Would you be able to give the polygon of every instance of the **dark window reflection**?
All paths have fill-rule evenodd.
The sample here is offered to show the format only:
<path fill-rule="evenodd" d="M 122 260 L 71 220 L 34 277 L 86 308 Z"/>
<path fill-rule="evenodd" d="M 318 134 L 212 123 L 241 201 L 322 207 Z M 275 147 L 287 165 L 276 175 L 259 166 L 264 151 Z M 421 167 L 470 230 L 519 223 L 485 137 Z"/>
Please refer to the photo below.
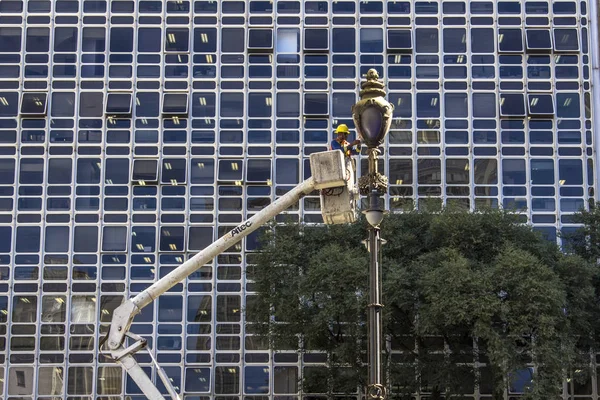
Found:
<path fill-rule="evenodd" d="M 208 392 L 211 379 L 211 368 L 194 368 L 186 368 L 185 381 L 185 392 Z"/>
<path fill-rule="evenodd" d="M 424 159 L 422 158 L 417 160 L 417 164 L 418 182 L 419 185 L 436 185 L 441 183 L 441 161 L 438 159 Z"/>
<path fill-rule="evenodd" d="M 221 31 L 221 52 L 236 52 L 240 53 L 244 51 L 245 47 L 245 30 L 242 28 L 223 28 Z"/>
<path fill-rule="evenodd" d="M 526 44 L 528 50 L 551 50 L 552 46 L 550 34 L 550 30 L 546 29 L 526 29 Z"/>
<path fill-rule="evenodd" d="M 77 51 L 77 47 L 78 29 L 74 27 L 57 27 L 54 31 L 54 51 L 59 52 L 73 52 Z"/>
<path fill-rule="evenodd" d="M 218 181 L 241 181 L 243 176 L 242 161 L 234 160 L 219 160 L 219 164 Z"/>
<path fill-rule="evenodd" d="M 94 226 L 76 226 L 74 229 L 74 243 L 73 247 L 75 252 L 96 252 L 98 249 L 98 227 Z"/>
<path fill-rule="evenodd" d="M 329 49 L 329 39 L 328 41 L 329 33 L 329 29 L 304 29 L 304 45 L 305 49 L 309 51 L 312 50 L 316 51 Z"/>
<path fill-rule="evenodd" d="M 131 252 L 154 252 L 156 244 L 155 243 L 156 239 L 155 235 L 156 235 L 155 227 L 139 226 L 132 228 L 132 233 Z"/>
<path fill-rule="evenodd" d="M 15 250 L 18 252 L 38 252 L 40 249 L 40 227 L 34 226 L 21 226 L 17 227 L 16 234 L 16 245 Z"/>
<path fill-rule="evenodd" d="M 189 32 L 188 28 L 167 28 L 165 38 L 165 51 L 170 52 L 189 52 Z"/>
<path fill-rule="evenodd" d="M 37 28 L 27 28 L 26 45 L 26 52 L 49 52 L 49 28 L 35 27 Z"/>
<path fill-rule="evenodd" d="M 351 53 L 356 51 L 355 38 L 355 28 L 333 28 L 332 31 L 332 35 L 333 41 L 332 48 L 333 52 L 337 53 L 341 53 L 346 52 Z"/>
<path fill-rule="evenodd" d="M 416 51 L 420 53 L 437 53 L 439 50 L 439 33 L 438 29 L 432 28 L 418 28 L 415 30 L 416 40 Z"/>
<path fill-rule="evenodd" d="M 162 30 L 159 28 L 140 28 L 138 31 L 138 52 L 149 52 L 156 53 L 161 51 L 162 35 Z"/>
<path fill-rule="evenodd" d="M 273 48 L 273 33 L 272 29 L 250 29 L 248 35 L 248 49 L 264 49 L 269 50 Z"/>
<path fill-rule="evenodd" d="M 333 94 L 333 102 L 332 109 L 334 117 L 351 117 L 351 110 L 352 106 L 355 102 L 355 93 L 342 93 L 338 92 Z"/>
<path fill-rule="evenodd" d="M 278 184 L 288 185 L 297 184 L 299 181 L 299 163 L 297 159 L 283 159 L 279 158 L 281 159 L 276 159 L 276 174 L 275 183 Z"/>
<path fill-rule="evenodd" d="M 500 93 L 500 110 L 501 116 L 524 116 L 525 114 L 524 94 L 516 93 L 513 94 L 509 93 Z"/>
<path fill-rule="evenodd" d="M 557 93 L 556 98 L 557 117 L 562 118 L 580 118 L 580 97 L 578 93 Z"/>
<path fill-rule="evenodd" d="M 300 113 L 299 94 L 297 93 L 287 93 L 277 92 L 277 117 L 298 117 Z"/>
<path fill-rule="evenodd" d="M 378 53 L 383 51 L 383 30 L 378 28 L 360 28 L 360 51 L 364 53 Z"/>
<path fill-rule="evenodd" d="M 417 117 L 421 118 L 436 117 L 440 117 L 439 93 L 417 93 Z"/>
<path fill-rule="evenodd" d="M 471 31 L 471 51 L 474 53 L 494 53 L 494 28 L 472 28 Z"/>
<path fill-rule="evenodd" d="M 217 28 L 194 28 L 194 52 L 205 53 L 212 53 L 216 52 L 217 34 Z"/>
<path fill-rule="evenodd" d="M 468 101 L 467 94 L 459 93 L 446 93 L 444 98 L 445 104 L 445 116 L 449 118 L 462 118 L 468 116 Z"/>
<path fill-rule="evenodd" d="M 466 29 L 462 28 L 446 28 L 443 32 L 444 53 L 462 53 L 466 52 Z"/>
<path fill-rule="evenodd" d="M 474 184 L 483 184 L 487 185 L 492 184 L 497 184 L 497 160 L 493 159 L 475 159 L 474 162 Z"/>
<path fill-rule="evenodd" d="M 583 184 L 583 178 L 582 161 L 575 159 L 560 159 L 559 162 L 559 183 L 562 185 L 579 185 Z"/>
<path fill-rule="evenodd" d="M 304 98 L 304 115 L 328 115 L 329 112 L 328 107 L 328 93 L 305 93 Z"/>
<path fill-rule="evenodd" d="M 268 182 L 271 178 L 271 159 L 249 159 L 247 166 L 247 181 L 258 182 Z"/>
<path fill-rule="evenodd" d="M 249 93 L 248 98 L 248 117 L 271 117 L 272 113 L 272 98 L 270 93 Z"/>
<path fill-rule="evenodd" d="M 522 29 L 498 29 L 498 47 L 500 52 L 523 52 L 523 44 Z"/>
<path fill-rule="evenodd" d="M 4 53 L 21 53 L 21 37 L 22 33 L 21 28 L 17 27 L 0 27 L 0 41 L 2 44 L 2 48 Z"/>
<path fill-rule="evenodd" d="M 188 95 L 185 93 L 165 93 L 163 99 L 163 114 L 174 115 L 178 115 L 187 114 L 188 110 Z"/>
<path fill-rule="evenodd" d="M 550 159 L 549 160 L 539 159 L 532 159 L 530 163 L 531 167 L 531 183 L 535 185 L 540 184 L 554 184 L 554 161 Z"/>
<path fill-rule="evenodd" d="M 408 51 L 412 49 L 412 31 L 408 29 L 390 29 L 387 31 L 388 35 L 388 40 L 387 45 L 389 50 L 404 50 Z"/>
<path fill-rule="evenodd" d="M 112 27 L 110 31 L 110 52 L 116 52 L 131 53 L 133 50 L 133 28 L 121 27 Z"/>
<path fill-rule="evenodd" d="M 503 179 L 503 184 L 511 185 L 518 184 L 525 184 L 526 182 L 525 160 L 513 159 L 502 159 Z"/>
<path fill-rule="evenodd" d="M 493 93 L 473 93 L 473 117 L 492 118 L 496 118 L 496 95 Z"/>
<path fill-rule="evenodd" d="M 578 34 L 576 29 L 554 29 L 554 51 L 579 51 L 579 41 Z"/>
<path fill-rule="evenodd" d="M 390 184 L 395 185 L 411 185 L 413 182 L 413 161 L 409 159 L 389 159 L 389 172 Z"/>
<path fill-rule="evenodd" d="M 109 93 L 107 96 L 106 114 L 130 114 L 132 107 L 132 95 L 124 93 Z"/>
<path fill-rule="evenodd" d="M 184 227 L 162 226 L 160 232 L 160 251 L 184 251 Z"/>
<path fill-rule="evenodd" d="M 220 111 L 221 117 L 243 117 L 243 99 L 244 97 L 242 93 L 235 93 L 227 92 L 221 94 L 221 98 Z"/>
<path fill-rule="evenodd" d="M 79 98 L 80 105 L 79 106 L 79 117 L 102 117 L 103 113 L 103 92 L 81 92 Z"/>
<path fill-rule="evenodd" d="M 135 183 L 150 182 L 157 181 L 158 161 L 153 159 L 151 160 L 139 159 L 135 159 L 133 166 L 132 180 Z"/>
<path fill-rule="evenodd" d="M 168 158 L 162 160 L 161 182 L 174 185 L 185 183 L 186 179 L 186 159 L 172 159 Z"/>
<path fill-rule="evenodd" d="M 82 37 L 82 51 L 85 52 L 96 53 L 105 51 L 106 42 L 105 35 L 105 28 L 97 27 L 84 27 Z"/>
<path fill-rule="evenodd" d="M 46 105 L 47 93 L 31 93 L 27 92 L 23 93 L 21 105 L 21 114 L 32 115 L 46 115 Z"/>
<path fill-rule="evenodd" d="M 528 94 L 528 104 L 529 114 L 534 115 L 553 115 L 554 111 L 553 96 L 549 94 Z"/>
<path fill-rule="evenodd" d="M 20 159 L 19 182 L 23 184 L 40 184 L 43 182 L 44 170 L 44 159 L 24 158 Z"/>

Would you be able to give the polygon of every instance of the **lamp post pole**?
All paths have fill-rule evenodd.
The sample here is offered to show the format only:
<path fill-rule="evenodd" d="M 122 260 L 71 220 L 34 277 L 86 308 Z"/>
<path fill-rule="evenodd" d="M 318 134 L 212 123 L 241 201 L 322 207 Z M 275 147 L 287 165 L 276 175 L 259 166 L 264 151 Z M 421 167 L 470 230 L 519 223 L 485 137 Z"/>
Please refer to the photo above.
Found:
<path fill-rule="evenodd" d="M 386 194 L 388 184 L 386 176 L 379 173 L 378 166 L 379 147 L 383 142 L 391 124 L 391 119 L 394 107 L 384 99 L 385 94 L 384 85 L 379 79 L 376 69 L 370 69 L 367 74 L 367 81 L 361 84 L 360 100 L 352 108 L 353 117 L 357 131 L 368 148 L 368 174 L 359 179 L 359 190 L 361 195 L 367 196 L 368 204 L 367 208 L 363 211 L 369 224 L 369 234 L 368 249 L 370 254 L 369 277 L 369 293 L 368 316 L 369 338 L 368 343 L 369 377 L 367 391 L 367 400 L 382 400 L 386 398 L 386 391 L 382 378 L 382 364 L 381 360 L 382 346 L 382 319 L 381 314 L 383 306 L 381 302 L 380 225 L 384 215 L 384 209 L 382 195 Z"/>

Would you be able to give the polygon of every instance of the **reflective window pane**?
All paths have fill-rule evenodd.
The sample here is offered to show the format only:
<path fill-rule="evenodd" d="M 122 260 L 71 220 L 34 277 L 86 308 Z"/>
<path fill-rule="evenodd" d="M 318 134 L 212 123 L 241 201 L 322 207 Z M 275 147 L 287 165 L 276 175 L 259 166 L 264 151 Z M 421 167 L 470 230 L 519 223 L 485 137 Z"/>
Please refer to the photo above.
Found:
<path fill-rule="evenodd" d="M 515 93 L 500 93 L 500 112 L 501 116 L 525 116 L 525 110 L 524 95 Z"/>
<path fill-rule="evenodd" d="M 379 53 L 383 51 L 383 30 L 376 28 L 360 28 L 360 51 L 364 53 Z"/>
<path fill-rule="evenodd" d="M 533 51 L 548 51 L 552 49 L 550 30 L 546 29 L 526 29 L 526 45 L 528 50 Z"/>
<path fill-rule="evenodd" d="M 441 184 L 441 161 L 438 159 L 417 159 L 417 164 L 418 184 L 423 185 Z"/>
<path fill-rule="evenodd" d="M 416 51 L 420 53 L 437 53 L 439 50 L 439 33 L 438 29 L 428 28 L 415 28 L 416 46 Z"/>
<path fill-rule="evenodd" d="M 21 104 L 21 109 L 20 113 L 26 115 L 38 116 L 45 115 L 46 111 L 46 105 L 47 93 L 23 93 Z"/>
<path fill-rule="evenodd" d="M 221 31 L 221 52 L 235 52 L 240 53 L 244 51 L 246 45 L 245 38 L 245 30 L 242 28 L 223 28 Z"/>
<path fill-rule="evenodd" d="M 112 27 L 110 30 L 110 52 L 116 52 L 131 53 L 133 50 L 133 28 L 125 27 Z"/>
<path fill-rule="evenodd" d="M 107 95 L 106 114 L 116 115 L 114 114 L 130 114 L 132 109 L 132 94 L 116 93 L 110 93 Z"/>
<path fill-rule="evenodd" d="M 575 52 L 579 51 L 579 41 L 578 34 L 576 29 L 554 29 L 554 51 L 571 51 Z"/>
<path fill-rule="evenodd" d="M 165 49 L 166 52 L 189 52 L 189 28 L 167 28 L 165 32 L 166 32 Z"/>
<path fill-rule="evenodd" d="M 515 159 L 502 159 L 503 179 L 503 183 L 508 185 L 515 184 L 526 184 L 526 179 L 525 160 Z"/>
<path fill-rule="evenodd" d="M 457 93 L 446 93 L 444 98 L 445 104 L 445 116 L 449 118 L 463 118 L 468 116 L 468 101 L 467 94 Z"/>
<path fill-rule="evenodd" d="M 498 29 L 498 48 L 500 52 L 515 52 L 519 53 L 523 51 L 523 37 L 521 29 Z"/>
<path fill-rule="evenodd" d="M 562 118 L 580 118 L 580 97 L 578 93 L 556 93 L 556 99 L 557 117 Z"/>
<path fill-rule="evenodd" d="M 328 36 L 329 38 L 329 33 L 328 29 L 304 29 L 304 46 L 305 50 L 310 51 L 327 51 L 329 48 L 329 43 Z"/>
<path fill-rule="evenodd" d="M 220 111 L 221 117 L 242 117 L 244 109 L 243 107 L 244 101 L 243 102 L 244 97 L 242 93 L 236 93 L 226 92 L 221 94 Z"/>
<path fill-rule="evenodd" d="M 250 394 L 267 394 L 269 391 L 269 366 L 247 366 L 244 371 L 245 379 L 244 389 L 245 393 Z"/>
<path fill-rule="evenodd" d="M 209 392 L 210 384 L 211 368 L 186 368 L 185 377 L 185 392 Z"/>
<path fill-rule="evenodd" d="M 487 185 L 492 184 L 497 184 L 497 161 L 494 159 L 474 159 L 474 183 Z"/>

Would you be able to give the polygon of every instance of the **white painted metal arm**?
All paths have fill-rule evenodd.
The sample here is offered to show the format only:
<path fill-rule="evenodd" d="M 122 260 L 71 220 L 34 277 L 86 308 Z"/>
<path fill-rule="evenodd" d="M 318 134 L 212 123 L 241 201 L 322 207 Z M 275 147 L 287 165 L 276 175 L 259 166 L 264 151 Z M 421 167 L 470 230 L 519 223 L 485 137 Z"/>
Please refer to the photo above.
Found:
<path fill-rule="evenodd" d="M 146 306 L 177 284 L 181 282 L 198 269 L 260 227 L 293 204 L 297 202 L 301 197 L 315 189 L 315 180 L 311 177 L 262 210 L 246 221 L 242 223 L 178 267 L 167 275 L 133 298 L 126 301 L 114 311 L 108 337 L 108 349 L 114 350 L 120 347 L 134 317 Z"/>
<path fill-rule="evenodd" d="M 323 189 L 346 186 L 351 172 L 347 170 L 343 154 L 338 150 L 311 154 L 311 164 L 312 176 L 269 205 L 249 219 L 236 227 L 164 277 L 136 296 L 128 300 L 115 309 L 108 334 L 102 342 L 101 347 L 106 341 L 107 347 L 105 351 L 116 361 L 122 364 L 147 397 L 151 400 L 160 400 L 164 399 L 148 377 L 138 365 L 133 357 L 134 353 L 145 346 L 145 342 L 140 337 L 137 343 L 124 349 L 124 341 L 126 336 L 132 337 L 137 336 L 128 332 L 134 317 L 146 306 L 177 284 L 181 282 L 198 269 L 257 229 L 266 224 L 270 219 L 284 211 L 304 196 L 316 189 Z M 164 383 L 174 400 L 178 397 L 169 382 Z M 158 374 L 163 378 L 164 373 Z"/>

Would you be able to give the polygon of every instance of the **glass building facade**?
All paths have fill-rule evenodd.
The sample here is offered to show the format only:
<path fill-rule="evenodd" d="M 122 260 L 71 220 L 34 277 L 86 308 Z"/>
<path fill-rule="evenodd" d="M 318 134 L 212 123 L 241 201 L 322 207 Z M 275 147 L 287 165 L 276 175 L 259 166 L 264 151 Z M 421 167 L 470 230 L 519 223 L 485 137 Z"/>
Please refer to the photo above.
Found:
<path fill-rule="evenodd" d="M 345 123 L 353 129 L 350 106 L 357 100 L 360 81 L 369 68 L 376 68 L 387 85 L 389 100 L 396 108 L 380 165 L 391 181 L 386 206 L 393 211 L 454 204 L 471 210 L 486 206 L 516 208 L 552 241 L 558 232 L 573 229 L 572 214 L 596 196 L 595 157 L 597 113 L 593 108 L 592 63 L 599 43 L 592 33 L 596 19 L 594 1 L 562 0 L 327 1 L 87 0 L 23 1 L 1 0 L 0 5 L 0 379 L 0 398 L 25 400 L 66 398 L 72 400 L 143 398 L 119 366 L 97 352 L 98 340 L 105 332 L 113 310 L 124 298 L 138 293 L 186 259 L 309 176 L 308 155 L 326 150 L 336 124 Z M 303 395 L 297 379 L 324 361 L 322 355 L 284 351 L 273 354 L 245 323 L 242 310 L 253 293 L 251 278 L 244 273 L 257 243 L 253 236 L 216 258 L 136 316 L 132 331 L 148 338 L 152 350 L 176 386 L 191 399 L 238 399 L 255 395 L 297 400 Z M 286 215 L 308 223 L 321 223 L 318 197 L 308 195 Z M 584 385 L 565 385 L 565 398 L 597 400 L 596 378 Z M 474 385 L 465 399 L 489 399 L 486 384 Z M 149 357 L 140 354 L 139 360 L 153 375 Z M 359 157 L 359 175 L 367 169 L 366 157 Z"/>

